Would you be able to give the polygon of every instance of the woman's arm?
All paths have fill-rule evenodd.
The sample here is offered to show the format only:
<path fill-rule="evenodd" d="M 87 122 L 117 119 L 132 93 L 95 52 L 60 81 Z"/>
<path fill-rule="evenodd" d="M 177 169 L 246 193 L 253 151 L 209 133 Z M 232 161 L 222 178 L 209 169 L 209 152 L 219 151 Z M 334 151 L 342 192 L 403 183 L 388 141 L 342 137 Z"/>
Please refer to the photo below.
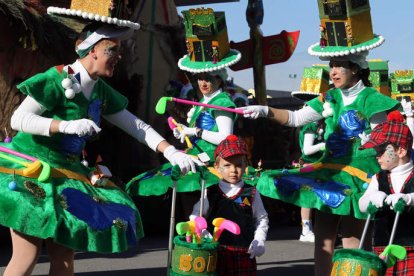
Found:
<path fill-rule="evenodd" d="M 279 109 L 266 106 L 256 105 L 237 108 L 243 110 L 245 118 L 249 118 L 256 119 L 260 117 L 266 117 L 271 119 L 275 121 L 280 124 L 285 125 L 292 127 L 296 127 L 304 125 L 311 122 L 318 121 L 324 117 L 309 106 L 303 108 L 296 111 L 292 111 L 283 109 Z"/>
<path fill-rule="evenodd" d="M 233 133 L 233 119 L 232 115 L 225 111 L 216 111 L 215 114 L 215 119 L 217 124 L 218 130 L 217 132 L 210 131 L 206 130 L 203 130 L 201 138 L 206 141 L 211 143 L 217 145 L 222 141 L 229 135 Z"/>
<path fill-rule="evenodd" d="M 166 143 L 161 144 L 162 141 L 166 140 L 154 130 L 151 126 L 140 119 L 125 109 L 121 111 L 114 114 L 102 116 L 109 122 L 118 127 L 136 139 L 140 142 L 148 146 L 154 151 L 159 150 L 160 152 L 164 152 L 164 149 L 170 144 Z"/>
<path fill-rule="evenodd" d="M 304 135 L 303 147 L 302 150 L 303 154 L 309 156 L 318 152 L 325 147 L 325 143 L 321 142 L 323 143 L 314 144 L 315 140 L 315 134 L 311 132 L 306 132 Z"/>
<path fill-rule="evenodd" d="M 46 109 L 31 97 L 27 96 L 20 105 L 14 112 L 11 118 L 11 128 L 15 130 L 36 135 L 49 136 L 52 132 L 51 126 L 53 119 L 40 116 Z"/>

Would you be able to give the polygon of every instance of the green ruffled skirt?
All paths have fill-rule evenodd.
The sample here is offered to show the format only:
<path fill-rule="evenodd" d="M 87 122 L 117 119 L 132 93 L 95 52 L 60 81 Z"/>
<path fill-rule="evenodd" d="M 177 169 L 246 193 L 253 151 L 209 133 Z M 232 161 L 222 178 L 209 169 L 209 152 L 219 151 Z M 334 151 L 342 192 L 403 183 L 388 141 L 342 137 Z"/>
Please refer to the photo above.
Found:
<path fill-rule="evenodd" d="M 125 251 L 130 246 L 136 245 L 138 239 L 143 237 L 143 229 L 139 213 L 130 197 L 123 191 L 114 185 L 102 187 L 94 187 L 86 180 L 89 170 L 77 161 L 69 164 L 71 171 L 57 166 L 57 161 L 43 157 L 42 160 L 47 162 L 52 166 L 51 175 L 47 180 L 42 182 L 38 180 L 42 167 L 25 176 L 21 175 L 25 167 L 17 163 L 0 158 L 0 224 L 13 229 L 24 234 L 44 239 L 51 239 L 55 242 L 75 250 L 105 253 L 112 253 Z M 20 150 L 11 144 L 0 144 L 16 150 Z"/>

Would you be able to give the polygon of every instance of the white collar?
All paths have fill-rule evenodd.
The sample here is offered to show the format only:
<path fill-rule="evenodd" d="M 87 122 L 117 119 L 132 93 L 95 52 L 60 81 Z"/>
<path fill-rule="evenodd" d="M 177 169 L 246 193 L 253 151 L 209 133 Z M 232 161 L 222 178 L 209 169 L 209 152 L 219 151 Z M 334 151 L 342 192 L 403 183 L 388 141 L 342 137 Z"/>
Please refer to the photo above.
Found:
<path fill-rule="evenodd" d="M 413 168 L 413 164 L 412 161 L 410 161 L 405 164 L 398 166 L 390 170 L 391 173 L 394 174 L 400 174 L 402 175 L 411 172 Z"/>
<path fill-rule="evenodd" d="M 220 93 L 222 92 L 221 88 L 216 91 L 212 93 L 207 95 L 203 95 L 203 103 L 207 103 L 216 96 Z"/>
<path fill-rule="evenodd" d="M 235 195 L 244 185 L 244 184 L 243 180 L 242 180 L 235 184 L 232 184 L 228 183 L 221 179 L 219 182 L 219 187 L 226 195 L 230 197 Z"/>
<path fill-rule="evenodd" d="M 342 94 L 347 97 L 350 97 L 355 96 L 361 92 L 365 87 L 365 86 L 362 81 L 363 80 L 359 80 L 355 85 L 347 89 L 341 89 Z"/>
<path fill-rule="evenodd" d="M 80 80 L 81 87 L 86 87 L 91 86 L 93 87 L 97 81 L 92 79 L 87 71 L 79 60 L 76 60 L 71 66 L 75 73 L 75 74 L 80 73 L 80 77 L 81 81 Z"/>

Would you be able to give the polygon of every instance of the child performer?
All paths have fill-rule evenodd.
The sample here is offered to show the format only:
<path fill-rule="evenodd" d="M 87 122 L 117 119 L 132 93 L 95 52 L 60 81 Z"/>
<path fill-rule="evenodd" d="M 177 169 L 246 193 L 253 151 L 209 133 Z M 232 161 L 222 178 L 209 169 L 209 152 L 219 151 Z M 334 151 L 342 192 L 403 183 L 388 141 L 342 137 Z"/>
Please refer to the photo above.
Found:
<path fill-rule="evenodd" d="M 264 254 L 265 250 L 264 243 L 266 239 L 268 228 L 268 216 L 263 204 L 260 196 L 255 187 L 246 184 L 242 181 L 242 177 L 247 165 L 247 147 L 244 141 L 240 138 L 234 135 L 230 135 L 218 145 L 214 153 L 215 162 L 214 166 L 220 173 L 222 177 L 218 184 L 212 186 L 207 189 L 207 197 L 205 198 L 203 214 L 206 218 L 210 227 L 214 218 L 222 217 L 235 222 L 240 226 L 241 231 L 240 235 L 234 235 L 225 231 L 221 235 L 219 240 L 220 244 L 217 260 L 217 275 L 256 275 L 257 267 L 255 258 Z M 192 219 L 200 214 L 200 201 L 194 205 L 192 216 L 189 217 Z"/>
<path fill-rule="evenodd" d="M 373 148 L 377 151 L 377 161 L 381 167 L 381 171 L 373 177 L 366 191 L 359 201 L 359 207 L 362 212 L 366 212 L 369 204 L 372 203 L 375 207 L 379 208 L 383 207 L 384 203 L 389 205 L 390 207 L 376 213 L 376 219 L 374 223 L 374 251 L 379 255 L 388 243 L 395 216 L 395 212 L 391 210 L 401 198 L 406 205 L 404 211 L 400 216 L 393 243 L 406 247 L 407 252 L 407 256 L 405 260 L 397 261 L 395 265 L 387 270 L 387 275 L 413 275 L 414 269 L 414 179 L 414 168 L 410 157 L 410 153 L 412 149 L 413 137 L 407 125 L 402 122 L 394 121 L 389 121 L 378 125 L 374 128 L 370 136 L 370 140 L 361 147 L 362 149 Z"/>

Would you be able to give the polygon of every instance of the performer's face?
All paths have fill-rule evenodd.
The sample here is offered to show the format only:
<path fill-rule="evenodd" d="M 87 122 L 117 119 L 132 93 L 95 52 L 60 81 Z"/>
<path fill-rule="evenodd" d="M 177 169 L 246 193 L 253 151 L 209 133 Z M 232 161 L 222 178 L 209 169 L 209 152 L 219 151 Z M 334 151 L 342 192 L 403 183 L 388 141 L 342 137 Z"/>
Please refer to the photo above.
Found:
<path fill-rule="evenodd" d="M 375 147 L 375 149 L 377 153 L 376 157 L 379 164 L 382 170 L 390 170 L 396 167 L 400 164 L 400 157 L 401 151 L 402 149 L 398 147 L 394 147 L 393 145 L 389 144 L 384 144 L 379 146 Z"/>
<path fill-rule="evenodd" d="M 118 62 L 121 58 L 121 50 L 120 41 L 115 39 L 105 39 L 99 42 L 95 45 L 94 50 L 96 57 L 95 62 L 95 66 L 98 76 L 112 77 L 115 67 Z"/>
<path fill-rule="evenodd" d="M 239 182 L 242 178 L 242 176 L 246 168 L 246 157 L 242 155 L 235 155 L 224 159 L 219 157 L 217 161 L 216 161 L 214 165 L 215 169 L 219 171 L 224 181 L 231 184 L 235 184 Z"/>
<path fill-rule="evenodd" d="M 207 73 L 201 73 L 196 75 L 200 92 L 204 95 L 208 95 L 218 90 L 220 84 L 220 80 L 218 78 Z"/>
<path fill-rule="evenodd" d="M 345 61 L 331 61 L 330 64 L 330 78 L 334 84 L 335 88 L 346 89 L 347 89 L 355 85 L 359 80 L 357 77 L 357 69 L 353 67 L 350 66 L 349 62 Z"/>

